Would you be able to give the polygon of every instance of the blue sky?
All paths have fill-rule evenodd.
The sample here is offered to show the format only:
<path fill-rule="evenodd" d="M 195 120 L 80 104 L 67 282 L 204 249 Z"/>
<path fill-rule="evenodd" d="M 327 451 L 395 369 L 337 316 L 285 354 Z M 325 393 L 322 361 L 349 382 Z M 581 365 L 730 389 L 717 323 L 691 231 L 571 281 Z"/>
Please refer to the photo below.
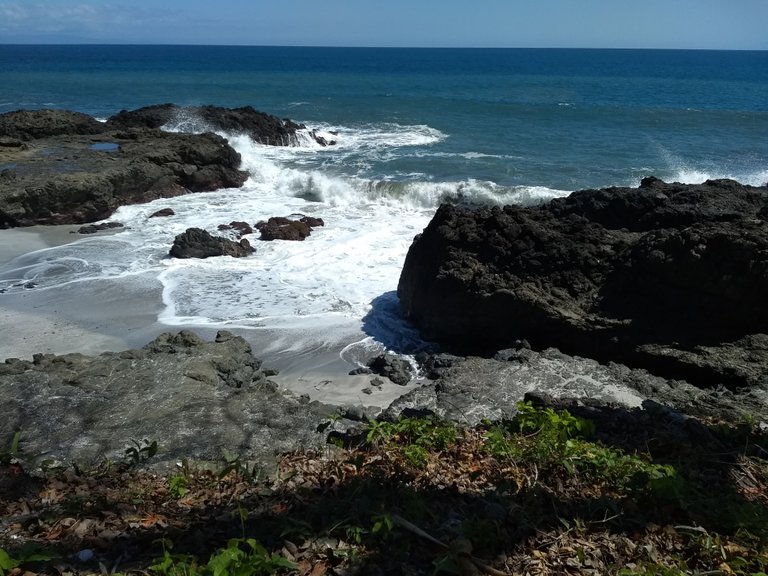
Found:
<path fill-rule="evenodd" d="M 118 43 L 370 46 L 694 48 L 713 49 L 768 49 L 768 0 L 271 0 L 25 0 L 0 0 L 0 43 Z"/>

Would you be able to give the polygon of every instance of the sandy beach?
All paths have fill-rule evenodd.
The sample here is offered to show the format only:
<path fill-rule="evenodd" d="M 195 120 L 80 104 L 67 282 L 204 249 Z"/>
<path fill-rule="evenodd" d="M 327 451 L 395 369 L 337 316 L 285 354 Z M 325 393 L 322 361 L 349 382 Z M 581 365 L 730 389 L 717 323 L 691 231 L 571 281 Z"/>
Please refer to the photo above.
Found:
<path fill-rule="evenodd" d="M 157 321 L 157 315 L 162 305 L 160 283 L 149 277 L 136 284 L 143 289 L 129 293 L 116 282 L 106 280 L 93 283 L 77 282 L 58 287 L 41 290 L 32 289 L 14 293 L 0 294 L 0 319 L 3 335 L 0 341 L 0 358 L 18 357 L 27 359 L 37 352 L 58 354 L 76 352 L 91 354 L 134 347 L 165 329 Z M 13 267 L 13 260 L 27 253 L 65 244 L 82 238 L 71 233 L 77 226 L 30 227 L 0 231 L 0 270 Z"/>
<path fill-rule="evenodd" d="M 136 277 L 130 284 L 116 280 L 73 282 L 62 286 L 38 290 L 33 288 L 22 292 L 0 294 L 0 359 L 15 358 L 29 359 L 36 353 L 79 353 L 91 355 L 140 347 L 162 333 L 190 329 L 207 339 L 213 339 L 219 329 L 208 326 L 170 326 L 158 321 L 164 306 L 162 299 L 162 285 L 153 273 Z M 393 400 L 418 385 L 398 386 L 385 379 L 381 387 L 370 386 L 371 376 L 349 376 L 347 372 L 356 367 L 341 359 L 339 352 L 345 343 L 331 340 L 326 346 L 311 350 L 293 350 L 290 343 L 299 339 L 301 328 L 296 329 L 297 334 L 237 329 L 229 330 L 248 340 L 256 356 L 264 361 L 264 366 L 280 370 L 274 381 L 297 394 L 307 394 L 313 399 L 334 404 L 385 407 Z M 35 227 L 0 230 L 0 271 L 13 267 L 13 260 L 27 253 L 77 241 L 83 237 L 71 234 L 78 226 Z"/>

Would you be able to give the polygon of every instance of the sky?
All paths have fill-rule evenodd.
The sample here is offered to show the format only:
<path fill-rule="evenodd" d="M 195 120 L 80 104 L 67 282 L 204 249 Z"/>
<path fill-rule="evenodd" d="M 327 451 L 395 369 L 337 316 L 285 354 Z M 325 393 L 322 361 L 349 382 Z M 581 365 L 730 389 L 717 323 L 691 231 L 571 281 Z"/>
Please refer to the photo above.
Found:
<path fill-rule="evenodd" d="M 271 0 L 0 0 L 0 43 L 56 43 L 185 44 L 333 46 L 456 47 L 558 47 L 609 48 L 768 49 L 768 0 Z"/>

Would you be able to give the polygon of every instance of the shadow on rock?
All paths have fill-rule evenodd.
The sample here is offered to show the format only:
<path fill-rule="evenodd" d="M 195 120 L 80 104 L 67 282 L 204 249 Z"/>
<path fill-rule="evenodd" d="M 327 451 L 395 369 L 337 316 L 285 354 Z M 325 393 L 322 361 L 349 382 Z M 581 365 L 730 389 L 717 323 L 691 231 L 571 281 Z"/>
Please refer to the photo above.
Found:
<path fill-rule="evenodd" d="M 546 409 L 568 409 L 592 422 L 595 433 L 561 438 L 540 433 L 514 433 L 514 423 L 488 424 L 456 434 L 438 448 L 424 430 L 414 438 L 403 432 L 381 441 L 348 446 L 346 450 L 296 453 L 283 457 L 274 480 L 261 484 L 241 475 L 190 477 L 184 498 L 144 499 L 137 525 L 110 542 L 82 527 L 86 519 L 115 508 L 115 502 L 94 499 L 90 509 L 80 511 L 79 546 L 92 548 L 99 557 L 143 559 L 161 556 L 160 538 L 174 541 L 173 555 L 192 554 L 204 561 L 230 538 L 246 535 L 297 564 L 299 574 L 411 574 L 466 573 L 448 569 L 451 563 L 474 558 L 504 573 L 614 573 L 628 564 L 653 567 L 675 558 L 685 558 L 687 571 L 709 571 L 739 561 L 746 571 L 756 571 L 768 529 L 766 501 L 759 491 L 768 474 L 755 468 L 754 454 L 767 439 L 746 426 L 726 428 L 672 415 L 662 409 L 635 409 L 555 403 L 540 397 L 541 414 L 559 426 L 568 417 Z M 646 472 L 660 469 L 675 473 L 655 478 Z M 636 474 L 631 467 L 636 460 L 645 463 Z M 158 514 L 174 520 L 148 522 Z"/>
<path fill-rule="evenodd" d="M 417 329 L 405 319 L 401 311 L 398 297 L 396 291 L 391 291 L 378 296 L 371 301 L 371 309 L 363 318 L 362 329 L 364 333 L 383 345 L 386 349 L 395 353 L 409 355 L 424 351 L 433 352 L 435 347 L 432 343 L 423 340 Z"/>

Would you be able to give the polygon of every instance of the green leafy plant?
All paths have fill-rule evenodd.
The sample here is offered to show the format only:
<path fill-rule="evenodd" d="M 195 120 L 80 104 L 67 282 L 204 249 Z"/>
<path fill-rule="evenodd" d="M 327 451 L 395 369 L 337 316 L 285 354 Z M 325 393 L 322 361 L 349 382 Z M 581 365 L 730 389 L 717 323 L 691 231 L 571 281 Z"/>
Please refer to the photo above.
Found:
<path fill-rule="evenodd" d="M 643 490 L 663 499 L 674 501 L 679 500 L 685 489 L 685 485 L 672 466 L 653 463 L 644 455 L 626 453 L 622 450 L 605 446 L 588 439 L 594 435 L 595 427 L 592 421 L 572 415 L 567 410 L 557 411 L 550 408 L 537 408 L 528 403 L 521 402 L 517 404 L 518 412 L 514 420 L 506 425 L 490 425 L 484 436 L 484 451 L 498 458 L 512 458 L 535 462 L 540 465 L 561 466 L 570 474 L 578 474 L 588 479 L 606 482 L 622 490 Z"/>
<path fill-rule="evenodd" d="M 172 543 L 168 541 L 163 541 L 163 556 L 149 568 L 153 573 L 164 576 L 268 576 L 283 570 L 292 570 L 296 568 L 294 564 L 278 554 L 271 554 L 256 540 L 252 538 L 238 538 L 229 540 L 227 546 L 213 554 L 205 565 L 201 565 L 193 556 L 171 554 Z"/>
<path fill-rule="evenodd" d="M 402 418 L 394 422 L 373 420 L 369 423 L 366 438 L 368 444 L 374 446 L 388 446 L 397 447 L 402 455 L 415 467 L 422 468 L 428 463 L 430 451 L 440 451 L 445 449 L 456 441 L 459 433 L 454 426 L 444 423 L 432 417 L 424 418 Z"/>
<path fill-rule="evenodd" d="M 157 441 L 150 441 L 147 439 L 143 439 L 139 441 L 131 439 L 133 445 L 127 447 L 124 451 L 127 463 L 131 466 L 135 466 L 147 461 L 149 459 L 156 455 L 158 450 L 158 445 Z"/>
<path fill-rule="evenodd" d="M 346 537 L 348 541 L 357 545 L 361 545 L 363 541 L 364 536 L 369 532 L 362 527 L 354 525 L 344 527 L 345 531 Z"/>
<path fill-rule="evenodd" d="M 518 427 L 520 432 L 524 434 L 532 432 L 546 436 L 552 440 L 561 443 L 571 438 L 580 437 L 589 437 L 593 435 L 595 430 L 594 423 L 590 420 L 574 416 L 566 410 L 556 411 L 550 408 L 536 408 L 529 402 L 517 402 L 518 412 L 513 421 Z"/>
<path fill-rule="evenodd" d="M 417 468 L 425 468 L 429 460 L 429 452 L 422 446 L 415 444 L 410 444 L 404 447 L 403 447 L 401 451 L 403 455 L 411 464 Z"/>
<path fill-rule="evenodd" d="M 35 562 L 45 562 L 57 558 L 56 555 L 46 551 L 36 544 L 31 543 L 14 551 L 13 555 L 0 547 L 0 576 L 3 576 L 15 569 Z"/>
<path fill-rule="evenodd" d="M 373 534 L 377 534 L 381 536 L 385 536 L 389 534 L 393 529 L 395 525 L 395 522 L 391 516 L 387 514 L 383 514 L 373 518 L 374 522 L 371 532 Z"/>
<path fill-rule="evenodd" d="M 21 452 L 19 447 L 21 439 L 21 431 L 16 431 L 13 436 L 8 450 L 0 450 L 0 464 L 4 465 L 8 465 L 20 456 Z"/>
<path fill-rule="evenodd" d="M 277 554 L 271 554 L 258 542 L 251 537 L 246 539 L 233 539 L 229 541 L 227 547 L 211 557 L 206 567 L 208 573 L 214 576 L 236 576 L 269 575 L 283 569 L 294 569 L 296 565 Z"/>
<path fill-rule="evenodd" d="M 170 494 L 173 498 L 178 499 L 184 497 L 189 491 L 189 480 L 188 476 L 182 475 L 175 475 L 170 477 L 168 481 Z"/>
<path fill-rule="evenodd" d="M 225 466 L 220 470 L 218 475 L 220 479 L 223 478 L 233 471 L 244 480 L 250 483 L 256 483 L 260 480 L 262 472 L 261 468 L 255 463 L 251 466 L 245 461 L 243 461 L 240 455 L 235 455 L 224 449 L 224 454 Z"/>
<path fill-rule="evenodd" d="M 502 425 L 496 424 L 490 426 L 484 434 L 483 439 L 484 441 L 483 450 L 489 454 L 497 458 L 504 458 L 511 457 L 519 453 L 514 444 L 510 440 L 507 430 Z"/>

